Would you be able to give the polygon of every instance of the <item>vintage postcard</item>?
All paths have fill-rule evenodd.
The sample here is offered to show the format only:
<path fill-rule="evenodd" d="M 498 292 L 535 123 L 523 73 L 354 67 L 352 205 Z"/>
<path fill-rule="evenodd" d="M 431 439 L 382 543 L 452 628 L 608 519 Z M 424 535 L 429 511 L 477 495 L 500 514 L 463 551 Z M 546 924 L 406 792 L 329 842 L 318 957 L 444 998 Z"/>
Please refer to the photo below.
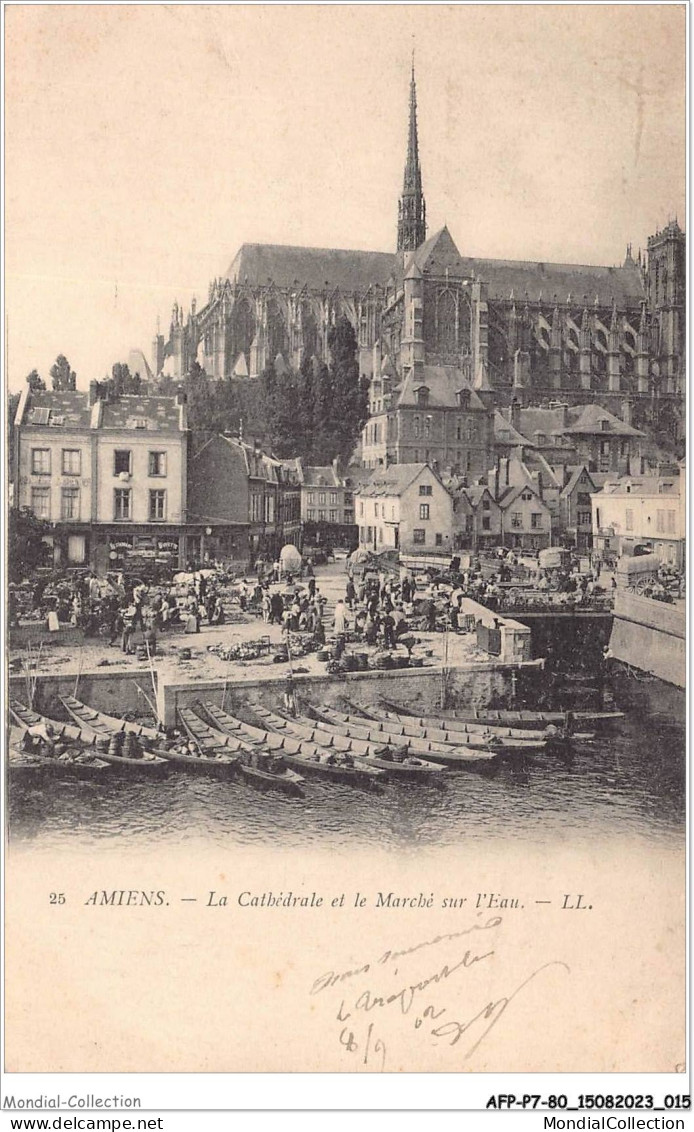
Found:
<path fill-rule="evenodd" d="M 686 912 L 685 637 L 686 416 L 685 5 L 73 5 L 5 4 L 5 967 L 4 1095 L 14 1108 L 72 1108 L 62 1077 L 82 1073 L 84 1109 L 100 1109 L 106 1074 L 160 1074 L 159 1107 L 180 1096 L 164 1074 L 427 1074 L 419 1098 L 435 1108 L 442 1075 L 460 1075 L 459 1105 L 503 1107 L 490 1075 L 517 1074 L 538 1105 L 588 1111 L 597 1104 L 578 1076 L 600 1074 L 607 1107 L 676 1113 L 687 1106 L 685 947 Z M 612 1075 L 653 1074 L 653 1087 L 614 1087 Z M 566 1074 L 561 1090 L 529 1087 L 536 1074 Z M 126 1111 L 136 1078 L 110 1088 Z"/>

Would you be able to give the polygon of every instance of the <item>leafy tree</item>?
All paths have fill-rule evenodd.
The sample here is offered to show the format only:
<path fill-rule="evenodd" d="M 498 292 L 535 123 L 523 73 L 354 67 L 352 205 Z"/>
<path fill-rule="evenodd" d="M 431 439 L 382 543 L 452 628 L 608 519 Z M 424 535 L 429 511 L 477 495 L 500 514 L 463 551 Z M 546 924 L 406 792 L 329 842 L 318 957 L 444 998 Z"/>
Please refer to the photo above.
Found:
<path fill-rule="evenodd" d="M 45 383 L 35 368 L 29 374 L 26 379 L 29 385 L 30 391 L 33 392 L 45 391 L 46 387 Z"/>
<path fill-rule="evenodd" d="M 70 364 L 67 359 L 63 354 L 59 354 L 50 370 L 52 389 L 55 391 L 74 391 L 76 388 L 76 373 L 71 369 Z"/>
<path fill-rule="evenodd" d="M 333 455 L 349 456 L 368 416 L 368 383 L 360 379 L 358 359 L 358 345 L 355 332 L 349 320 L 343 316 L 329 332 L 328 343 L 330 354 L 331 397 L 330 432 L 335 451 Z"/>
<path fill-rule="evenodd" d="M 113 364 L 110 382 L 113 393 L 117 396 L 128 395 L 135 395 L 139 393 L 141 389 L 141 378 L 139 373 L 132 375 L 126 362 Z"/>
<path fill-rule="evenodd" d="M 38 568 L 49 564 L 51 552 L 50 547 L 42 540 L 51 530 L 50 523 L 38 518 L 30 511 L 11 507 L 9 514 L 8 527 L 8 572 L 10 581 L 19 582 L 32 575 Z"/>

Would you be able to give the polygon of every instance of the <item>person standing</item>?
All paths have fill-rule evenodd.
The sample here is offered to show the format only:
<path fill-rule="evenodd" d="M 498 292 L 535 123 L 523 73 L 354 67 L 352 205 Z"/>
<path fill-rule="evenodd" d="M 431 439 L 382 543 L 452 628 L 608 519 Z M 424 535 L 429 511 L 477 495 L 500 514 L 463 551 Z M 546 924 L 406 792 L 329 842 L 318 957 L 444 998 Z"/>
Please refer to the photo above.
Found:
<path fill-rule="evenodd" d="M 132 654 L 131 640 L 134 630 L 134 620 L 136 612 L 134 604 L 124 609 L 121 614 L 122 629 L 121 646 L 123 652 L 127 654 Z"/>
<path fill-rule="evenodd" d="M 145 583 L 140 583 L 133 589 L 133 604 L 135 612 L 133 618 L 133 630 L 139 625 L 140 629 L 144 631 L 143 606 L 147 590 Z"/>
<path fill-rule="evenodd" d="M 344 634 L 346 627 L 346 609 L 344 600 L 340 599 L 336 602 L 334 617 L 334 628 L 336 634 Z"/>
<path fill-rule="evenodd" d="M 386 649 L 390 650 L 396 648 L 395 625 L 395 621 L 392 612 L 388 611 L 383 618 L 382 622 L 384 635 L 384 644 Z"/>

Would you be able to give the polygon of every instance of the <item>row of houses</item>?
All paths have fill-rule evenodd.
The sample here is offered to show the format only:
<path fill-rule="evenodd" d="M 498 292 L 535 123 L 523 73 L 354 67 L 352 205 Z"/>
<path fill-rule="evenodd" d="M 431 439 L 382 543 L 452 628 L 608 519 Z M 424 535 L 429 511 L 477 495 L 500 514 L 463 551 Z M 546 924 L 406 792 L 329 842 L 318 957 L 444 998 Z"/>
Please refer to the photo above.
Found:
<path fill-rule="evenodd" d="M 374 470 L 369 481 L 355 494 L 360 546 L 374 551 L 395 550 L 410 554 L 451 554 L 463 550 L 477 551 L 502 545 L 523 552 L 534 552 L 555 544 L 571 545 L 581 552 L 594 548 L 610 556 L 652 550 L 664 560 L 680 567 L 684 560 L 685 534 L 684 471 L 676 468 L 661 476 L 601 476 L 582 465 L 561 467 L 560 472 L 525 461 L 521 448 L 510 457 L 500 458 L 482 482 L 469 487 L 454 477 L 445 481 L 426 463 L 400 464 Z"/>
<path fill-rule="evenodd" d="M 260 557 L 274 558 L 287 541 L 300 545 L 302 485 L 295 470 L 239 437 L 199 434 L 189 429 L 185 396 L 168 397 L 152 395 L 114 396 L 93 381 L 87 391 L 34 391 L 24 388 L 15 416 L 12 475 L 14 504 L 48 522 L 56 567 L 88 566 L 103 576 L 108 570 L 142 570 L 153 565 L 176 568 L 214 558 L 249 563 Z"/>
<path fill-rule="evenodd" d="M 457 466 L 445 475 L 425 459 L 342 471 L 337 464 L 310 467 L 299 460 L 279 460 L 238 436 L 202 434 L 189 429 L 185 396 L 114 396 L 94 381 L 87 391 L 31 391 L 27 384 L 16 412 L 13 452 L 13 502 L 50 523 L 55 566 L 88 566 L 101 574 L 117 569 L 141 570 L 153 565 L 179 567 L 212 559 L 251 564 L 259 558 L 274 559 L 283 545 L 336 545 L 442 553 L 500 545 L 531 551 L 561 542 L 585 551 L 593 545 L 612 553 L 640 544 L 657 545 L 666 561 L 681 562 L 684 542 L 683 475 L 657 476 L 634 470 L 623 422 L 606 422 L 611 454 L 608 471 L 596 469 L 592 460 L 572 463 L 573 450 L 559 443 L 558 421 L 548 447 L 535 429 L 533 443 L 514 427 L 538 422 L 502 416 L 501 439 L 493 464 L 475 478 Z M 567 427 L 580 430 L 589 406 L 564 420 Z"/>
<path fill-rule="evenodd" d="M 511 484 L 508 461 L 502 472 L 502 487 L 486 485 L 464 486 L 454 480 L 444 483 L 435 470 L 425 463 L 393 465 L 376 471 L 355 497 L 360 545 L 373 551 L 398 550 L 407 553 L 438 553 L 444 555 L 467 549 L 476 550 L 505 544 L 519 549 L 539 549 L 550 545 L 552 538 L 552 514 L 536 487 L 530 484 Z"/>

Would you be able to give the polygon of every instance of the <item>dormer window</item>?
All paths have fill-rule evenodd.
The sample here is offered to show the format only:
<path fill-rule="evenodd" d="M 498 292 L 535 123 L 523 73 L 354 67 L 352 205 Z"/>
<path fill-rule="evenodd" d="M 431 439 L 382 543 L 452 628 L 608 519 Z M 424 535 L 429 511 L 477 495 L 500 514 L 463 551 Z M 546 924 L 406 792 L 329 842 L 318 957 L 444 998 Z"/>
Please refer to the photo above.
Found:
<path fill-rule="evenodd" d="M 600 422 L 600 427 L 602 432 L 606 432 L 609 431 L 610 424 L 608 419 L 603 418 Z"/>
<path fill-rule="evenodd" d="M 425 386 L 421 386 L 416 390 L 417 402 L 418 406 L 426 406 L 428 403 L 430 390 Z"/>
<path fill-rule="evenodd" d="M 536 443 L 539 446 L 545 445 L 547 439 L 545 434 L 541 432 L 537 431 L 535 434 Z"/>
<path fill-rule="evenodd" d="M 470 395 L 469 390 L 465 389 L 458 390 L 456 395 L 458 404 L 461 408 L 467 408 L 469 404 Z"/>

